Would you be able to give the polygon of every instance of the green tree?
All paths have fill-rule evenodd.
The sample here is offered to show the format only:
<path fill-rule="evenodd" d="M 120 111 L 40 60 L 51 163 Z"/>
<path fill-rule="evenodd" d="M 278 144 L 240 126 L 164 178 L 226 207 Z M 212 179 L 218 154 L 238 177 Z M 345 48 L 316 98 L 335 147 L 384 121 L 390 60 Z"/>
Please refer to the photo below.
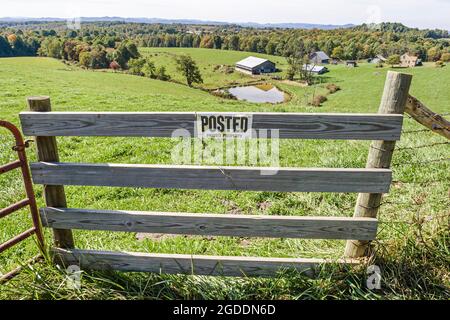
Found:
<path fill-rule="evenodd" d="M 60 59 L 63 57 L 63 44 L 61 40 L 55 37 L 49 37 L 45 39 L 41 42 L 41 46 L 38 51 L 39 55 L 44 56 Z"/>
<path fill-rule="evenodd" d="M 8 57 L 12 55 L 12 51 L 11 47 L 9 43 L 4 37 L 0 35 L 0 57 Z"/>
<path fill-rule="evenodd" d="M 176 56 L 175 60 L 177 64 L 177 70 L 183 74 L 183 75 L 186 79 L 187 85 L 191 87 L 193 83 L 203 83 L 203 80 L 199 69 L 196 63 L 192 58 L 191 56 L 187 55 L 181 55 L 177 57 Z"/>
<path fill-rule="evenodd" d="M 145 59 L 145 61 L 143 65 L 141 70 L 144 76 L 151 78 L 156 78 L 156 71 L 155 64 L 151 61 L 149 59 Z"/>
<path fill-rule="evenodd" d="M 276 42 L 275 42 L 272 40 L 270 40 L 267 44 L 265 50 L 266 53 L 272 55 L 274 55 L 276 51 Z"/>
<path fill-rule="evenodd" d="M 229 49 L 231 50 L 235 50 L 235 51 L 239 50 L 240 46 L 240 38 L 238 36 L 234 35 L 232 35 L 229 44 Z"/>
<path fill-rule="evenodd" d="M 295 76 L 299 71 L 300 73 L 301 64 L 301 60 L 296 57 L 297 56 L 291 56 L 287 58 L 288 66 L 288 68 L 286 74 L 287 79 L 292 81 L 293 79 L 294 81 Z"/>
<path fill-rule="evenodd" d="M 146 62 L 146 59 L 144 58 L 133 58 L 128 61 L 128 72 L 134 75 L 144 76 L 143 68 Z"/>
<path fill-rule="evenodd" d="M 171 79 L 171 78 L 166 72 L 166 68 L 164 66 L 160 66 L 162 67 L 157 68 L 155 72 L 155 78 L 162 81 L 167 81 Z"/>
<path fill-rule="evenodd" d="M 314 65 L 310 64 L 310 60 L 308 56 L 309 55 L 305 55 L 302 60 L 300 64 L 299 73 L 300 71 L 300 79 L 304 81 L 309 85 L 313 84 L 315 79 L 314 75 L 313 70 Z"/>
<path fill-rule="evenodd" d="M 108 67 L 110 62 L 107 57 L 107 53 L 103 47 L 95 47 L 91 52 L 91 61 L 90 68 L 95 69 L 109 68 Z"/>
<path fill-rule="evenodd" d="M 89 68 L 91 64 L 91 56 L 90 52 L 86 51 L 79 53 L 79 64 L 84 67 L 87 68 Z"/>
<path fill-rule="evenodd" d="M 386 62 L 388 64 L 392 66 L 390 67 L 394 67 L 395 65 L 399 65 L 401 61 L 399 55 L 396 54 L 394 55 L 389 56 Z"/>
<path fill-rule="evenodd" d="M 134 43 L 126 42 L 122 42 L 116 50 L 114 55 L 114 59 L 113 60 L 117 62 L 121 67 L 122 69 L 126 69 L 129 60 L 138 58 L 140 55 L 136 46 Z"/>

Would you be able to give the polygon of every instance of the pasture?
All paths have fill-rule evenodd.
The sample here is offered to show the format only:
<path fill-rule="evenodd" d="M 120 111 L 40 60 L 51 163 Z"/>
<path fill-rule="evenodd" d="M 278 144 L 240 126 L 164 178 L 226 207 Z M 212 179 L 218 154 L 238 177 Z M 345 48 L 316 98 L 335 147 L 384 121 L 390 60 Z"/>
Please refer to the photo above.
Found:
<path fill-rule="evenodd" d="M 271 279 L 213 278 L 209 277 L 106 273 L 88 273 L 83 275 L 82 289 L 73 291 L 64 286 L 64 273 L 47 263 L 37 264 L 0 289 L 0 299 L 28 298 L 133 299 L 142 298 L 155 299 L 192 298 L 221 299 L 319 299 L 348 298 L 357 299 L 404 298 L 448 299 L 450 292 L 448 219 L 450 203 L 448 192 L 450 185 L 450 148 L 445 139 L 424 129 L 405 115 L 403 135 L 393 159 L 394 183 L 381 208 L 378 240 L 373 244 L 378 254 L 374 262 L 381 267 L 383 280 L 381 290 L 368 290 L 365 285 L 367 276 L 364 267 L 346 272 L 332 268 L 323 270 L 317 279 L 309 279 L 292 273 Z M 291 95 L 291 100 L 283 105 L 255 104 L 215 97 L 204 91 L 178 84 L 111 72 L 87 71 L 47 58 L 0 58 L 0 118 L 18 123 L 18 113 L 26 109 L 25 97 L 36 95 L 51 96 L 53 111 L 145 111 L 334 112 L 369 113 L 377 111 L 388 68 L 378 69 L 366 63 L 353 70 L 340 65 L 330 67 L 331 72 L 322 77 L 322 83 L 312 87 L 304 88 L 282 83 L 276 84 Z M 239 214 L 352 216 L 356 194 L 288 193 L 216 191 L 190 191 L 154 189 L 81 187 L 66 187 L 68 205 L 77 208 L 224 213 Z M 92 249 L 216 255 L 238 255 L 274 257 L 301 257 L 340 258 L 345 241 L 235 238 L 219 237 L 140 235 L 119 233 L 74 231 L 75 241 L 79 247 Z M 169 139 L 153 138 L 86 138 L 71 137 L 58 139 L 61 160 L 68 162 L 155 163 L 171 164 L 171 149 L 176 142 Z M 365 167 L 369 142 L 341 141 L 287 140 L 280 143 L 280 166 L 285 167 Z M 246 56 L 255 54 L 204 49 L 176 49 L 144 48 L 141 53 L 150 56 L 157 66 L 165 65 L 169 74 L 179 81 L 172 55 L 187 52 L 198 62 L 205 81 L 204 88 L 213 88 L 252 81 L 250 77 L 235 72 L 229 75 L 214 69 L 216 65 L 230 65 Z M 395 70 L 414 74 L 411 93 L 435 112 L 450 113 L 450 70 L 448 66 L 440 69 L 428 64 L 422 68 Z M 17 172 L 0 176 L 0 208 L 22 198 L 22 183 Z M 4 272 L 37 252 L 31 239 L 0 256 L 0 271 Z M 0 221 L 0 243 L 28 227 L 27 212 L 23 211 Z M 313 93 L 326 93 L 326 83 L 336 83 L 342 90 L 328 97 L 328 101 L 318 108 L 307 105 Z M 13 160 L 10 137 L 2 131 L 0 137 L 0 164 Z M 281 57 L 270 57 L 282 70 L 287 66 Z M 35 186 L 38 204 L 43 206 L 42 189 Z M 35 159 L 33 143 L 28 153 L 31 162 Z M 51 244 L 51 233 L 46 230 L 47 243 Z"/>
<path fill-rule="evenodd" d="M 204 83 L 196 86 L 207 89 L 213 89 L 223 87 L 228 87 L 246 83 L 255 79 L 266 78 L 264 77 L 257 77 L 253 78 L 234 70 L 235 63 L 251 55 L 257 57 L 271 60 L 276 63 L 279 69 L 286 70 L 287 66 L 286 60 L 281 57 L 271 56 L 264 54 L 253 53 L 237 51 L 228 51 L 198 48 L 140 48 L 140 52 L 143 56 L 148 57 L 155 62 L 156 67 L 163 66 L 167 67 L 167 72 L 172 75 L 174 80 L 185 83 L 183 79 L 176 70 L 176 65 L 174 59 L 177 55 L 186 54 L 190 55 L 196 61 L 203 76 Z M 283 75 L 282 71 L 275 73 L 275 75 Z"/>

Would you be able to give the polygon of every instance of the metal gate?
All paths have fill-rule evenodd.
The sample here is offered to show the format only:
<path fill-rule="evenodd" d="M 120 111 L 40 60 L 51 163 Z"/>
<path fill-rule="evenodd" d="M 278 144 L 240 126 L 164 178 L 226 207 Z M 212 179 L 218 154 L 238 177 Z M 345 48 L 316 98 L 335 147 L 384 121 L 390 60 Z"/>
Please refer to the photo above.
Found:
<path fill-rule="evenodd" d="M 19 159 L 4 165 L 0 165 L 0 175 L 20 167 L 24 183 L 26 194 L 26 198 L 19 201 L 7 207 L 0 210 L 0 219 L 5 217 L 29 205 L 33 226 L 33 227 L 8 240 L 0 245 L 0 254 L 13 246 L 35 234 L 41 253 L 44 249 L 44 239 L 33 188 L 27 161 L 25 149 L 28 147 L 28 141 L 24 142 L 23 138 L 18 128 L 10 122 L 0 120 L 0 127 L 4 127 L 10 131 L 14 137 L 15 141 L 15 144 L 12 149 L 17 152 L 18 158 Z M 0 277 L 0 283 L 8 280 L 18 273 L 21 269 L 16 267 L 16 269 Z M 30 260 L 30 262 L 38 260 L 40 256 L 37 256 Z"/>

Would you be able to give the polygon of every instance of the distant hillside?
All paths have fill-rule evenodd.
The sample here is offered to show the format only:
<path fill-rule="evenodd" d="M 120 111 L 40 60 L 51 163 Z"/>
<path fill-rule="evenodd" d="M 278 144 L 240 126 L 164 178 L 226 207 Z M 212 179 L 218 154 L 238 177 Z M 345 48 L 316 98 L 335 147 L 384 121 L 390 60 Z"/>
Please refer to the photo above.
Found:
<path fill-rule="evenodd" d="M 353 27 L 354 25 L 350 24 L 342 25 L 332 25 L 301 23 L 270 23 L 264 24 L 251 22 L 239 23 L 214 21 L 190 19 L 172 19 L 150 18 L 134 18 L 112 17 L 81 17 L 81 21 L 88 22 L 97 22 L 114 21 L 130 23 L 164 24 L 176 24 L 199 25 L 236 25 L 244 27 L 259 28 L 274 28 L 297 29 L 319 29 L 328 30 L 332 29 Z M 57 22 L 64 21 L 67 19 L 59 18 L 51 18 L 47 17 L 39 18 L 15 17 L 6 17 L 0 18 L 0 22 L 16 23 L 33 22 Z"/>

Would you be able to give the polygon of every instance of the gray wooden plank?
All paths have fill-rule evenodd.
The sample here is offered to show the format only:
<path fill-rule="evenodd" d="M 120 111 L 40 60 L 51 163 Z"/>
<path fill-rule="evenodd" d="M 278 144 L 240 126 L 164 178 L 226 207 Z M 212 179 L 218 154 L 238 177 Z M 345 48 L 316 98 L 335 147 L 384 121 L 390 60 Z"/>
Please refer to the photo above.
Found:
<path fill-rule="evenodd" d="M 331 263 L 342 265 L 346 264 L 353 265 L 358 263 L 358 261 L 349 259 L 336 261 L 321 259 L 284 258 L 239 257 L 186 255 L 176 254 L 166 254 L 119 252 L 87 250 L 78 250 L 80 249 L 67 250 L 54 248 L 52 252 L 64 265 L 79 265 L 82 269 L 95 270 L 114 270 L 128 272 L 150 272 L 154 273 L 200 275 L 223 276 L 272 276 L 283 270 L 296 270 L 307 275 L 313 275 L 316 268 L 322 264 Z"/>
<path fill-rule="evenodd" d="M 272 191 L 281 192 L 346 192 L 385 193 L 389 191 L 392 173 L 390 169 L 354 169 L 260 168 L 163 165 L 100 164 L 70 163 L 39 162 L 30 164 L 34 183 L 49 185 L 77 185 L 156 188 L 191 189 L 224 190 Z M 277 170 L 276 174 L 270 175 L 261 174 L 264 172 L 271 172 Z"/>
<path fill-rule="evenodd" d="M 204 214 L 160 212 L 149 212 L 109 210 L 99 210 L 56 208 L 48 207 L 41 209 L 41 219 L 44 226 L 59 229 L 101 230 L 114 231 L 152 233 L 184 234 L 189 235 L 252 237 L 287 238 L 328 239 L 353 239 L 374 240 L 377 230 L 377 218 L 319 217 L 270 216 L 254 215 Z"/>
<path fill-rule="evenodd" d="M 131 112 L 50 112 L 46 113 L 30 112 L 20 112 L 20 118 L 24 134 L 31 136 L 126 136 L 149 137 L 170 137 L 176 129 L 186 129 L 193 137 L 196 118 L 196 112 L 183 113 L 167 112 L 166 113 L 148 112 L 135 113 Z M 345 140 L 381 140 L 392 141 L 400 139 L 403 115 L 353 114 L 304 113 L 244 113 L 253 115 L 253 129 L 257 130 L 264 129 L 280 129 L 280 139 L 322 139 Z M 235 115 L 240 113 L 225 113 L 215 113 L 222 115 L 230 114 Z"/>

